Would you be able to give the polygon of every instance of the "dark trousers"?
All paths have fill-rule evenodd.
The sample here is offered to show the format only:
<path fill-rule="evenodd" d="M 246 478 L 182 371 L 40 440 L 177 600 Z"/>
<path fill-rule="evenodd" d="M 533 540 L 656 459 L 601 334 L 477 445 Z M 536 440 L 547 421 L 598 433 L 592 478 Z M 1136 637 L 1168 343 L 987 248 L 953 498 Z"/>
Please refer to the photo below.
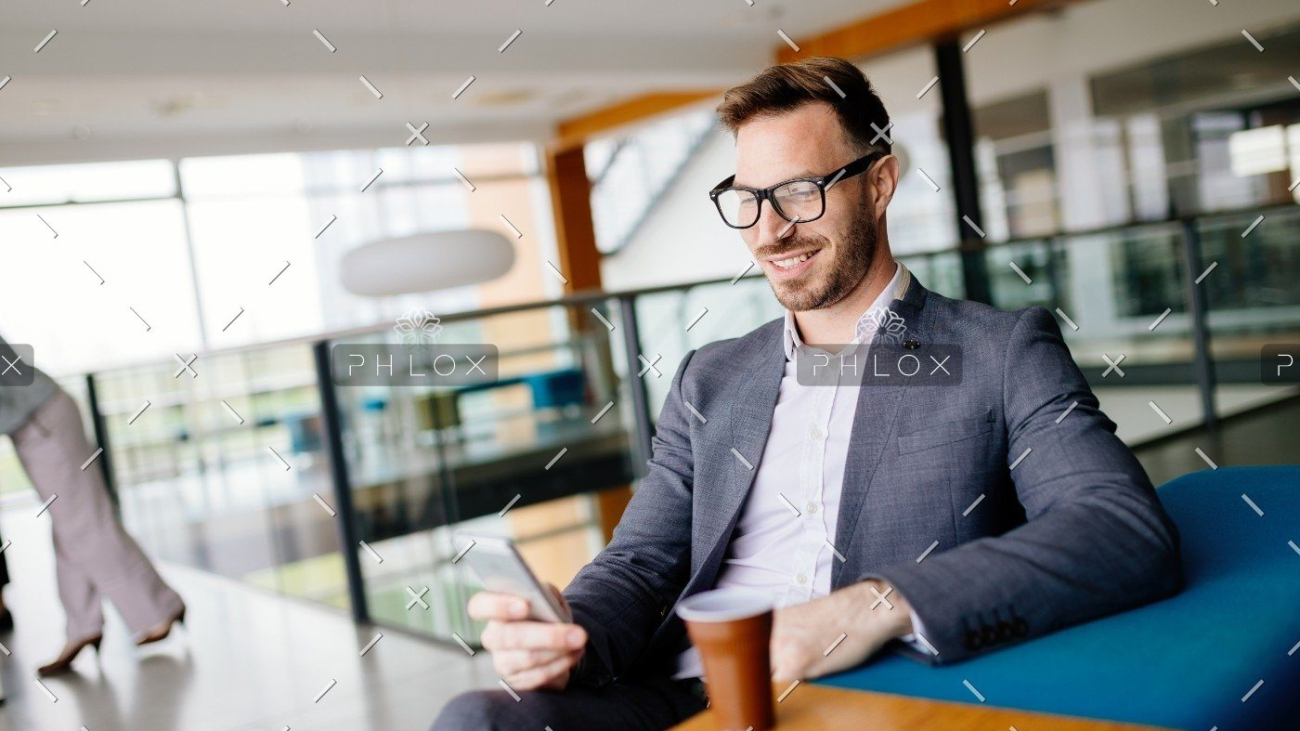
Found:
<path fill-rule="evenodd" d="M 546 691 L 520 691 L 518 701 L 503 688 L 471 691 L 456 696 L 444 707 L 432 726 L 431 731 L 513 731 L 520 729 L 542 731 L 548 727 L 554 731 L 664 731 L 703 710 L 706 704 L 698 679 L 675 681 L 665 677 L 618 682 L 600 689 L 576 685 L 562 692 Z"/>

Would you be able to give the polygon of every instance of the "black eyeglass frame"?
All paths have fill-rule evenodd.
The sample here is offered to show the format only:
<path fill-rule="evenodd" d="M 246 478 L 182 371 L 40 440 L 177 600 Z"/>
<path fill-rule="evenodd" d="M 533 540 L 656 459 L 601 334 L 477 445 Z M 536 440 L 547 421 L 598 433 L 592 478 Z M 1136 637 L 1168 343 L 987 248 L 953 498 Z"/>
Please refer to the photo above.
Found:
<path fill-rule="evenodd" d="M 800 223 L 815 221 L 825 214 L 826 208 L 825 195 L 833 180 L 836 183 L 868 170 L 874 161 L 891 153 L 880 150 L 876 150 L 826 175 L 817 177 L 799 177 L 783 181 L 763 189 L 759 189 L 730 185 L 734 182 L 735 174 L 726 178 L 710 191 L 709 195 L 724 222 L 733 229 L 745 229 L 756 225 L 761 218 L 763 200 L 768 200 L 780 217 L 789 222 Z M 776 189 L 794 182 L 811 182 L 817 186 L 821 197 L 821 213 L 814 217 L 806 219 L 791 218 L 784 213 L 772 194 Z M 758 200 L 757 212 L 752 223 L 746 226 L 735 226 L 728 221 L 719 201 L 719 195 L 728 190 L 743 190 L 754 194 Z"/>

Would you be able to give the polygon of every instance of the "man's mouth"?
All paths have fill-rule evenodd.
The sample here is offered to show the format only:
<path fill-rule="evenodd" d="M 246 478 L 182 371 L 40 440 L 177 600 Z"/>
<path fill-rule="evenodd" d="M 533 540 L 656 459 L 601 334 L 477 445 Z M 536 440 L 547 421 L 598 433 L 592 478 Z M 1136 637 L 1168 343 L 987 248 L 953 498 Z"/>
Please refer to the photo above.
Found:
<path fill-rule="evenodd" d="M 780 259 L 770 258 L 766 260 L 775 270 L 784 273 L 793 273 L 807 267 L 806 263 L 820 252 L 820 248 L 806 251 L 784 256 Z"/>

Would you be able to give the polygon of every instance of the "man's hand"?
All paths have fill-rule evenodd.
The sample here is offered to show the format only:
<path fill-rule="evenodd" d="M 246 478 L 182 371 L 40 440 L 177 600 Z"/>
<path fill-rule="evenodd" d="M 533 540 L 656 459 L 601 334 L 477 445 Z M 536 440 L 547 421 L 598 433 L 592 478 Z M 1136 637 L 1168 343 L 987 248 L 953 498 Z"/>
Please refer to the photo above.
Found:
<path fill-rule="evenodd" d="M 775 681 L 779 683 L 817 677 L 849 668 L 859 664 L 890 640 L 912 632 L 909 606 L 900 594 L 878 581 L 870 580 L 835 591 L 821 599 L 775 610 L 771 643 L 771 663 Z M 886 598 L 881 602 L 873 588 Z"/>
<path fill-rule="evenodd" d="M 470 617 L 488 623 L 480 638 L 482 645 L 492 653 L 494 668 L 504 681 L 515 690 L 561 690 L 567 685 L 572 669 L 582 657 L 587 639 L 587 632 L 580 625 L 530 621 L 525 619 L 529 614 L 528 600 L 515 595 L 483 591 L 472 596 L 467 606 Z M 567 609 L 567 602 L 555 586 L 548 583 L 548 588 Z"/>

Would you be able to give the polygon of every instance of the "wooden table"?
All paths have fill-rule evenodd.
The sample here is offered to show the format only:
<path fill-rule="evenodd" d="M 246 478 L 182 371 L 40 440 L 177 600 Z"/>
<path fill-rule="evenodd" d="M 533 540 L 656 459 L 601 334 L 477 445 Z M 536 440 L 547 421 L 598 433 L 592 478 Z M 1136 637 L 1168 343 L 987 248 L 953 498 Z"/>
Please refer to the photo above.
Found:
<path fill-rule="evenodd" d="M 781 731 L 841 731 L 849 729 L 870 729 L 874 731 L 915 731 L 935 729 L 946 731 L 1004 731 L 1012 728 L 1023 731 L 1157 731 L 1155 727 L 1061 716 L 975 704 L 951 703 L 873 692 L 846 690 L 801 682 L 777 706 L 777 728 Z M 709 709 L 676 726 L 672 731 L 720 731 Z M 774 697 L 779 697 L 788 687 L 774 687 Z"/>

